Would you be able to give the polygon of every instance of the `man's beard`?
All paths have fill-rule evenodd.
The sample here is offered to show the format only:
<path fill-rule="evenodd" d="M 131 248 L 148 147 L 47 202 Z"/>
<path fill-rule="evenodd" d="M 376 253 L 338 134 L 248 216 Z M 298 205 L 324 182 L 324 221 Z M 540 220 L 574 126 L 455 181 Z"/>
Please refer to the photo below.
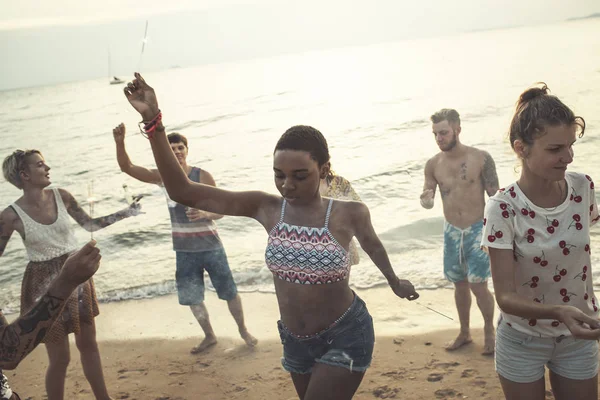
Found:
<path fill-rule="evenodd" d="M 441 150 L 445 152 L 451 151 L 457 144 L 457 136 L 455 133 L 452 140 L 445 148 L 441 149 Z"/>

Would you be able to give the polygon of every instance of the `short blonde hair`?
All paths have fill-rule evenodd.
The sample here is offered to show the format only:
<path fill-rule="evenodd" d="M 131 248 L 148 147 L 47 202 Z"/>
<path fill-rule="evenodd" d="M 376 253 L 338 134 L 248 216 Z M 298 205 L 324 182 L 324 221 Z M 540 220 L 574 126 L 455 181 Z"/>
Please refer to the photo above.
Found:
<path fill-rule="evenodd" d="M 19 150 L 14 151 L 13 153 L 5 158 L 2 165 L 3 174 L 6 180 L 21 190 L 23 187 L 22 181 L 20 176 L 20 172 L 26 169 L 27 163 L 27 158 L 34 154 L 42 154 L 39 150 L 32 149 L 30 150 Z"/>

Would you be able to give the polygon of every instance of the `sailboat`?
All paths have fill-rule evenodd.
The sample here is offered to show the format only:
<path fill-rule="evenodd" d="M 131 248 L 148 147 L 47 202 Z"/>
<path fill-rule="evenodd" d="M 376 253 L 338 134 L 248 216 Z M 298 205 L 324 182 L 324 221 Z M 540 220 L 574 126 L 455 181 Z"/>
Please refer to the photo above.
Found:
<path fill-rule="evenodd" d="M 111 76 L 111 59 L 110 48 L 108 48 L 108 70 L 109 82 L 111 85 L 118 84 L 123 84 L 121 83 L 125 82 L 116 76 L 112 76 L 112 79 Z"/>

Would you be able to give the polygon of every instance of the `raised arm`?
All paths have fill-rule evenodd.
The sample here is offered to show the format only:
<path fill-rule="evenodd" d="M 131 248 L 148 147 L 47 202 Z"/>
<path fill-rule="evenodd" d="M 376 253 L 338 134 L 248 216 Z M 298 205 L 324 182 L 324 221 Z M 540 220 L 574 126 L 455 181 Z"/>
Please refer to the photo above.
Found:
<path fill-rule="evenodd" d="M 140 206 L 138 202 L 140 197 L 136 198 L 132 204 L 129 207 L 106 216 L 99 217 L 92 219 L 79 205 L 73 196 L 67 191 L 63 189 L 59 189 L 63 201 L 70 216 L 81 226 L 88 231 L 96 231 L 111 225 L 123 219 L 140 214 Z"/>
<path fill-rule="evenodd" d="M 495 163 L 493 159 L 489 153 L 483 150 L 484 160 L 482 170 L 481 178 L 484 189 L 490 198 L 495 195 L 499 188 L 498 176 L 497 175 Z"/>
<path fill-rule="evenodd" d="M 423 208 L 429 209 L 433 208 L 434 204 L 435 192 L 438 184 L 434 176 L 434 158 L 428 160 L 425 166 L 424 173 L 424 184 L 423 191 L 420 197 L 420 203 Z"/>
<path fill-rule="evenodd" d="M 130 159 L 126 151 L 124 139 L 125 139 L 126 129 L 125 125 L 122 123 L 113 129 L 113 135 L 116 146 L 117 160 L 121 171 L 138 180 L 145 182 L 158 184 L 162 182 L 159 172 L 155 169 L 149 169 L 139 166 L 133 164 Z"/>
<path fill-rule="evenodd" d="M 66 300 L 77 286 L 87 280 L 97 271 L 101 257 L 99 251 L 95 246 L 95 241 L 91 241 L 67 259 L 60 273 L 50 285 L 46 293 L 36 303 L 31 310 L 9 325 L 0 310 L 0 369 L 14 369 L 41 341 L 49 328 L 53 325 L 60 313 Z"/>
<path fill-rule="evenodd" d="M 406 298 L 409 300 L 416 300 L 419 296 L 410 281 L 398 278 L 392 267 L 387 253 L 375 231 L 372 225 L 370 217 L 370 212 L 364 203 L 354 202 L 347 205 L 347 207 L 351 207 L 350 213 L 355 236 L 359 242 L 361 247 L 368 255 L 373 262 L 385 277 L 395 294 L 402 298 Z"/>
<path fill-rule="evenodd" d="M 158 122 L 155 130 L 151 132 L 150 143 L 160 175 L 165 178 L 164 185 L 171 199 L 178 203 L 217 214 L 250 217 L 258 220 L 263 226 L 267 225 L 267 210 L 278 206 L 280 201 L 278 197 L 259 191 L 253 191 L 237 192 L 220 189 L 209 185 L 196 183 L 189 180 L 180 166 L 169 145 L 162 122 Z M 159 113 L 159 107 L 154 91 L 137 72 L 133 81 L 128 84 L 124 91 L 129 103 L 141 114 L 143 121 L 152 121 Z"/>
<path fill-rule="evenodd" d="M 600 321 L 587 315 L 575 307 L 560 305 L 547 305 L 530 300 L 517 294 L 515 280 L 515 265 L 513 249 L 503 249 L 489 248 L 491 267 L 496 299 L 499 307 L 505 313 L 529 319 L 553 319 L 563 322 L 575 337 L 595 340 L 600 338 Z"/>

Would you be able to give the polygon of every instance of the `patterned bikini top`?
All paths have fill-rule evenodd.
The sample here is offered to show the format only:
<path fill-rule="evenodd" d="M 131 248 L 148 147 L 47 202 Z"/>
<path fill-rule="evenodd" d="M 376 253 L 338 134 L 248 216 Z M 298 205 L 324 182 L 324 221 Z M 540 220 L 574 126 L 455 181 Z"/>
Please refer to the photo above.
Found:
<path fill-rule="evenodd" d="M 301 284 L 328 284 L 338 282 L 348 278 L 350 266 L 348 252 L 340 245 L 329 231 L 328 226 L 333 200 L 330 199 L 327 210 L 324 227 L 320 228 L 291 225 L 284 222 L 284 217 L 286 202 L 284 198 L 282 205 L 280 221 L 269 233 L 265 256 L 266 264 L 270 271 L 278 278 L 289 282 Z"/>

